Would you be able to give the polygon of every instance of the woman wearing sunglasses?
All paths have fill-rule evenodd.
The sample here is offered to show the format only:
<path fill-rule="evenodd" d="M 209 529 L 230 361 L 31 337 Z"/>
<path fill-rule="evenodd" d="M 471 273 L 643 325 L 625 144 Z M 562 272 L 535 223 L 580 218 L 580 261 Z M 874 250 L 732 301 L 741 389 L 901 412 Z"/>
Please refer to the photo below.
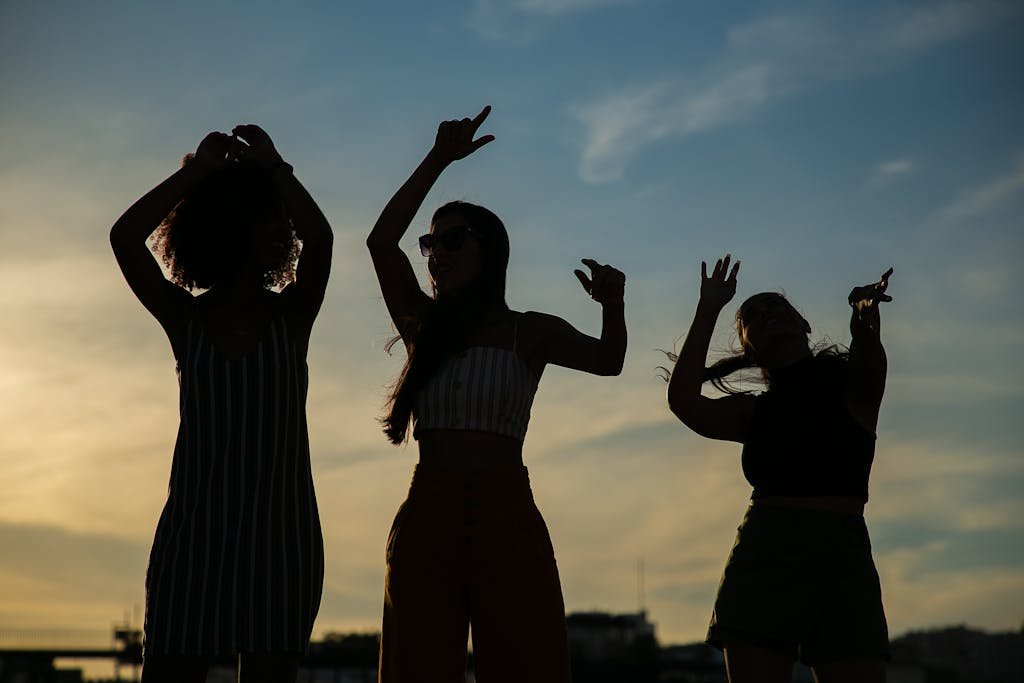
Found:
<path fill-rule="evenodd" d="M 406 363 L 393 388 L 382 423 L 390 442 L 404 443 L 411 426 L 420 454 L 407 500 L 398 511 L 386 547 L 387 568 L 380 661 L 380 681 L 462 681 L 465 675 L 468 629 L 472 622 L 475 673 L 481 683 L 501 681 L 570 681 L 563 601 L 550 538 L 532 497 L 522 452 L 532 401 L 545 365 L 554 364 L 600 375 L 616 375 L 621 371 L 626 345 L 623 299 L 625 277 L 615 269 L 585 258 L 591 274 L 575 271 L 582 285 L 604 309 L 601 338 L 585 335 L 560 318 L 542 313 L 512 311 L 505 302 L 505 282 L 509 251 L 508 236 L 500 220 L 486 208 L 463 202 L 447 203 L 434 212 L 428 234 L 419 239 L 420 252 L 426 256 L 433 296 L 424 294 L 399 243 L 433 184 L 447 166 L 494 140 L 491 135 L 474 138 L 490 107 L 474 118 L 443 122 L 426 157 L 384 208 L 367 241 L 387 307 L 407 352 Z"/>
<path fill-rule="evenodd" d="M 886 378 L 886 356 L 880 340 L 879 302 L 892 301 L 885 293 L 891 269 L 875 284 L 856 288 L 850 293 L 852 342 L 848 353 L 829 347 L 814 353 L 809 344 L 810 325 L 782 295 L 766 291 L 748 298 L 736 313 L 736 329 L 743 351 L 704 368 L 708 347 L 718 315 L 735 294 L 739 262 L 731 267 L 729 255 L 717 262 L 709 278 L 704 263 L 698 308 L 670 379 L 667 397 L 672 413 L 701 436 L 743 443 L 742 468 L 753 488 L 752 499 L 721 579 L 707 640 L 724 650 L 730 683 L 790 681 L 797 657 L 812 667 L 819 683 L 884 681 L 888 639 L 879 582 L 863 517 L 875 444 L 875 431 Z M 757 369 L 768 390 L 756 396 L 735 390 L 724 378 L 744 369 Z M 708 380 L 727 395 L 721 398 L 703 397 L 700 389 Z"/>

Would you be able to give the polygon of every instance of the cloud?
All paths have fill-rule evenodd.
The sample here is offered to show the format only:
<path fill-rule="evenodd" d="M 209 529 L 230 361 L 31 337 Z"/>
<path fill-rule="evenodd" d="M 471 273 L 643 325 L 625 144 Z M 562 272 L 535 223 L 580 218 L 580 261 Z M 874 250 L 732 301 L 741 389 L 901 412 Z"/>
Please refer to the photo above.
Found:
<path fill-rule="evenodd" d="M 538 20 L 543 21 L 613 7 L 644 4 L 645 0 L 474 0 L 472 10 L 465 22 L 466 27 L 489 40 L 501 40 L 509 34 L 510 26 L 530 27 Z"/>
<path fill-rule="evenodd" d="M 627 86 L 586 103 L 570 105 L 569 112 L 582 126 L 586 136 L 579 167 L 581 178 L 594 184 L 621 179 L 631 159 L 658 141 L 677 139 L 748 119 L 765 106 L 800 91 L 832 81 L 859 77 L 885 68 L 989 25 L 1008 11 L 1006 3 L 972 3 L 947 3 L 925 9 L 895 9 L 867 20 L 848 17 L 819 18 L 782 15 L 759 19 L 727 31 L 724 55 L 692 73 Z M 909 160 L 894 160 L 895 165 L 879 170 L 889 176 L 910 171 Z"/>
<path fill-rule="evenodd" d="M 946 223 L 953 223 L 977 218 L 990 213 L 1015 200 L 1019 202 L 1024 185 L 1024 156 L 1018 158 L 1014 168 L 1003 174 L 989 180 L 983 184 L 960 193 L 948 204 L 940 209 L 936 214 L 936 220 Z"/>
<path fill-rule="evenodd" d="M 916 171 L 916 164 L 911 158 L 897 158 L 880 163 L 874 168 L 868 181 L 869 184 L 876 185 L 900 176 L 908 175 Z"/>
<path fill-rule="evenodd" d="M 992 264 L 988 266 L 962 267 L 953 268 L 950 273 L 951 286 L 969 300 L 980 301 L 986 300 L 991 301 L 1008 294 L 1013 283 L 1014 273 L 1011 267 Z"/>
<path fill-rule="evenodd" d="M 965 1 L 949 1 L 939 4 L 929 4 L 919 9 L 895 9 L 882 16 L 883 25 L 875 40 L 886 49 L 897 51 L 918 51 L 928 49 L 936 45 L 954 40 L 1014 11 L 1013 3 L 1000 0 L 969 0 Z"/>
<path fill-rule="evenodd" d="M 142 602 L 149 543 L 114 534 L 75 531 L 56 525 L 0 521 L 0 576 L 0 623 L 23 625 L 71 626 L 108 623 L 120 617 L 124 611 Z"/>
<path fill-rule="evenodd" d="M 640 4 L 635 0 L 517 0 L 511 5 L 514 9 L 523 12 L 548 16 L 557 16 L 570 13 L 586 11 L 617 5 Z"/>

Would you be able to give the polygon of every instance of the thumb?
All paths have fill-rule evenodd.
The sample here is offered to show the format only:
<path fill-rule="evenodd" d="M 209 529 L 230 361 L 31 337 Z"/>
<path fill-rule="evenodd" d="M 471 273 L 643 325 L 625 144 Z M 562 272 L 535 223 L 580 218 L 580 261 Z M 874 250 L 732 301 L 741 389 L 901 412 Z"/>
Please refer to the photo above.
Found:
<path fill-rule="evenodd" d="M 486 135 L 472 142 L 472 147 L 473 151 L 475 151 L 494 140 L 496 136 L 490 135 Z"/>

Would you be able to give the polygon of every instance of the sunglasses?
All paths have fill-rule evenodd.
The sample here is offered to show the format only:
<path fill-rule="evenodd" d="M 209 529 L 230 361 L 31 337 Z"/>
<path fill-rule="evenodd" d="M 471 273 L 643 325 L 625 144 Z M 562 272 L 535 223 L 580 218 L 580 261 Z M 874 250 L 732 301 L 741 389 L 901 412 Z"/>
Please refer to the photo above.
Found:
<path fill-rule="evenodd" d="M 418 241 L 421 255 L 425 257 L 430 257 L 438 246 L 442 247 L 447 251 L 456 251 L 462 248 L 465 242 L 466 235 L 474 231 L 467 225 L 458 225 L 447 229 L 440 233 L 431 233 L 421 236 Z"/>

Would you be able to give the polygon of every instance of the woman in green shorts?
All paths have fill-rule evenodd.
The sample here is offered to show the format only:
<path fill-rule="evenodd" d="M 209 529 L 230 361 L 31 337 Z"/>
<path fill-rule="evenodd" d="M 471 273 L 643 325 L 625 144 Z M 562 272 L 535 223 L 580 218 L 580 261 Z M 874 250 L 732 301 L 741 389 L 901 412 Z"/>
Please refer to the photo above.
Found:
<path fill-rule="evenodd" d="M 892 300 L 885 293 L 891 269 L 876 284 L 856 288 L 850 293 L 852 342 L 847 352 L 829 348 L 815 352 L 809 343 L 810 325 L 781 294 L 766 292 L 749 297 L 736 313 L 736 328 L 743 352 L 704 367 L 717 316 L 735 294 L 739 261 L 730 269 L 730 255 L 718 260 L 710 277 L 703 262 L 701 292 L 695 316 L 670 378 L 668 400 L 672 412 L 686 425 L 704 437 L 743 443 L 742 470 L 753 487 L 752 499 L 723 574 L 708 634 L 708 642 L 724 650 L 730 683 L 789 681 L 797 658 L 811 667 L 819 683 L 884 681 L 889 649 L 880 586 L 863 517 L 875 441 L 875 430 L 885 383 L 886 357 L 880 339 L 879 302 Z M 768 390 L 756 395 L 735 390 L 723 379 L 743 369 L 759 370 Z M 709 380 L 727 395 L 714 399 L 701 396 L 701 386 Z"/>

